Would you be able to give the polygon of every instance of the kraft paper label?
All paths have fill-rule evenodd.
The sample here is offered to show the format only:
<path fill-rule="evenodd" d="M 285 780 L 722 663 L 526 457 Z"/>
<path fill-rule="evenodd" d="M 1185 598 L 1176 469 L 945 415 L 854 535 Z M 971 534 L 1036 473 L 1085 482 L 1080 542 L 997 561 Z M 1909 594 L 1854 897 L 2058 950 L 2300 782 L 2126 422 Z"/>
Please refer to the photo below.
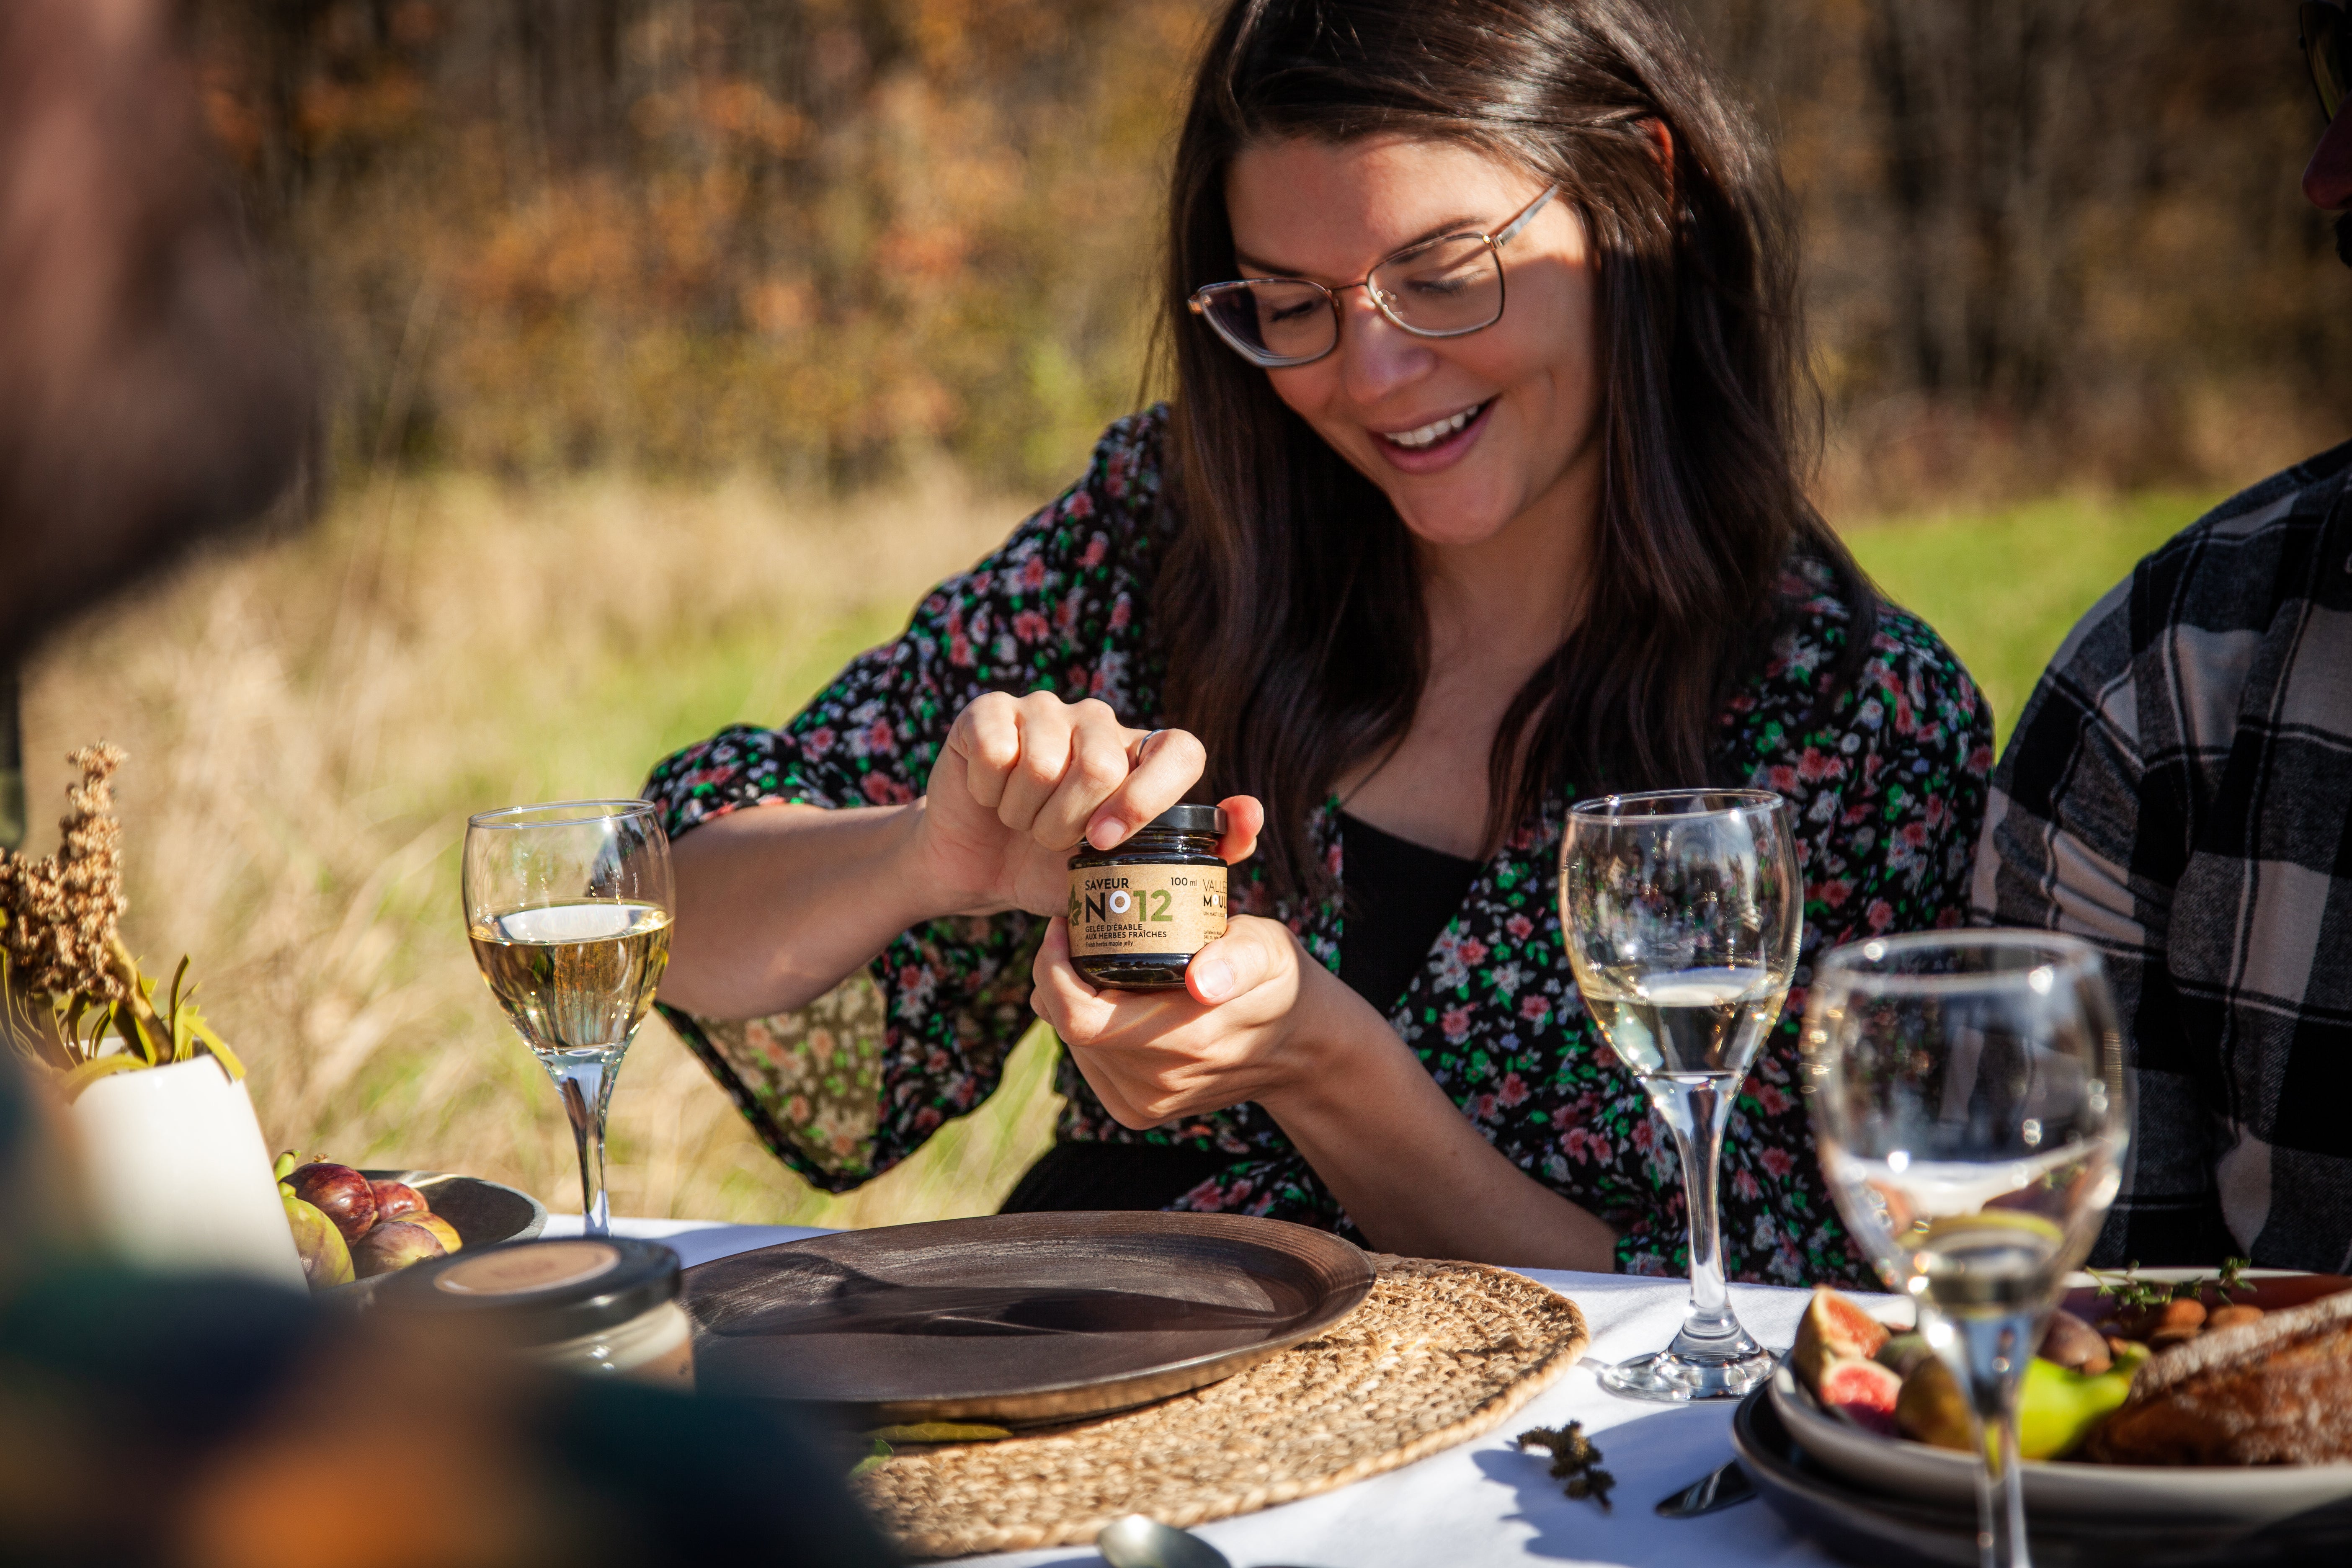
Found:
<path fill-rule="evenodd" d="M 1091 958 L 1137 954 L 1190 954 L 1226 933 L 1227 874 L 1224 866 L 1133 865 L 1071 869 L 1068 918 L 1073 956 Z"/>

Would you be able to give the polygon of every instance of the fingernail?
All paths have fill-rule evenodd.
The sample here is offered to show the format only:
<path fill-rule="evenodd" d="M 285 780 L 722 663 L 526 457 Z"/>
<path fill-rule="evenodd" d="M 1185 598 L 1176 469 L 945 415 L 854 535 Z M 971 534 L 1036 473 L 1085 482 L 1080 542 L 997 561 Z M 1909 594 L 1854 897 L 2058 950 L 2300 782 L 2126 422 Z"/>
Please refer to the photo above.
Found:
<path fill-rule="evenodd" d="M 1220 957 L 1213 955 L 1196 956 L 1190 966 L 1190 973 L 1197 978 L 1197 990 L 1204 1000 L 1214 1001 L 1223 999 L 1232 985 L 1233 974 L 1230 965 Z"/>
<path fill-rule="evenodd" d="M 1088 832 L 1089 842 L 1098 850 L 1113 847 L 1127 836 L 1128 828 L 1124 822 L 1116 816 L 1106 816 L 1097 820 Z"/>

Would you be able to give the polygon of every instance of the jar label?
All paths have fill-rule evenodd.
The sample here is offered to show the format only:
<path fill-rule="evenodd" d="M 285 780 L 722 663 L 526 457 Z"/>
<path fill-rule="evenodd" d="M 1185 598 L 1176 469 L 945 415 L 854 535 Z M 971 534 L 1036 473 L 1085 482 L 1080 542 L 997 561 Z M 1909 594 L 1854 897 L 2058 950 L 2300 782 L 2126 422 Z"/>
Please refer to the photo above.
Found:
<path fill-rule="evenodd" d="M 1190 954 L 1226 933 L 1227 872 L 1223 865 L 1143 865 L 1074 868 L 1070 873 L 1070 900 L 1067 914 L 1073 956 L 1093 958 L 1137 954 Z"/>

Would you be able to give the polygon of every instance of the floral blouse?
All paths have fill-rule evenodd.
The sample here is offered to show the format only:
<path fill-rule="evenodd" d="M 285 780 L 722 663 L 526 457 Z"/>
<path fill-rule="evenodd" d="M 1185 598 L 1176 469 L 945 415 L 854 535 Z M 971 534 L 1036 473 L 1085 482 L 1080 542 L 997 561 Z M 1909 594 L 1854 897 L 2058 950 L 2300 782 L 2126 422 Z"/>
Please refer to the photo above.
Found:
<path fill-rule="evenodd" d="M 1828 1198 L 1796 1086 L 1798 1026 L 1812 953 L 1864 935 L 1960 924 L 1991 761 L 1990 710 L 1958 660 L 1918 618 L 1887 606 L 1860 680 L 1813 728 L 1799 729 L 1847 630 L 1827 567 L 1801 556 L 1787 570 L 1787 629 L 1719 717 L 1718 753 L 1729 771 L 1794 803 L 1807 895 L 1803 959 L 1784 1014 L 1743 1087 L 1729 1122 L 1720 1182 L 1724 1264 L 1732 1278 L 1781 1283 L 1871 1280 Z M 925 598 L 900 638 L 865 653 L 782 730 L 733 727 L 659 763 L 646 785 L 674 836 L 740 807 L 777 801 L 835 807 L 908 802 L 919 794 L 955 715 L 987 689 L 1100 698 L 1134 728 L 1162 726 L 1161 671 L 1147 643 L 1165 421 L 1158 407 L 1112 426 L 1079 483 L 1022 524 L 999 551 Z M 1519 1168 L 1618 1229 L 1621 1268 L 1662 1275 L 1686 1268 L 1684 1193 L 1675 1144 L 1639 1086 L 1598 1037 L 1565 963 L 1555 897 L 1565 785 L 1489 859 L 1388 1017 L 1466 1118 Z M 1045 921 L 1017 913 L 934 921 L 901 935 L 860 975 L 806 1014 L 736 1025 L 670 1016 L 782 1159 L 828 1190 L 845 1190 L 895 1163 L 996 1088 L 1007 1052 L 1031 1025 L 1028 971 Z M 1249 1103 L 1140 1132 L 1116 1123 L 1064 1055 L 1062 1139 L 1190 1143 L 1230 1155 L 1230 1163 L 1172 1206 L 1275 1216 L 1354 1234 L 1346 1215 L 1269 1115 Z M 1339 899 L 1292 904 L 1247 863 L 1234 868 L 1234 908 L 1286 921 L 1312 956 L 1336 972 L 1345 934 Z M 1336 877 L 1346 874 L 1335 802 L 1306 826 Z"/>

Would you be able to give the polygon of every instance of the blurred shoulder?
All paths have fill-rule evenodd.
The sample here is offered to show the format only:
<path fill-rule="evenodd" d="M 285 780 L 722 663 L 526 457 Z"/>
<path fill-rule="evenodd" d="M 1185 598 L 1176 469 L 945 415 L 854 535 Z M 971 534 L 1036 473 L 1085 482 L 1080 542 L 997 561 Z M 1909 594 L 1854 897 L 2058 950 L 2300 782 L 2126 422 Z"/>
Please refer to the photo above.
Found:
<path fill-rule="evenodd" d="M 2346 442 L 2272 476 L 2225 500 L 2153 550 L 2084 614 L 2055 653 L 2042 685 L 2057 680 L 2129 730 L 2137 729 L 2127 699 L 2135 672 L 2152 658 L 2164 668 L 2194 671 L 2204 708 L 2199 728 L 2220 722 L 2231 712 L 2259 644 L 2288 608 L 2317 597 L 2334 607 L 2352 595 L 2352 548 L 2337 508 L 2352 480 L 2352 442 Z M 2031 710 L 2044 695 L 2038 687 Z"/>
<path fill-rule="evenodd" d="M 1933 721 L 1966 731 L 1990 721 L 1984 698 L 1958 657 L 1924 618 L 1883 596 L 1876 600 L 1869 651 L 1859 666 L 1844 711 L 1867 707 L 1873 700 L 1901 702 L 1906 709 L 1928 709 Z M 1829 561 L 1807 550 L 1790 558 L 1780 584 L 1785 618 L 1772 654 L 1774 675 L 1810 686 L 1827 676 L 1855 634 L 1856 605 Z"/>

